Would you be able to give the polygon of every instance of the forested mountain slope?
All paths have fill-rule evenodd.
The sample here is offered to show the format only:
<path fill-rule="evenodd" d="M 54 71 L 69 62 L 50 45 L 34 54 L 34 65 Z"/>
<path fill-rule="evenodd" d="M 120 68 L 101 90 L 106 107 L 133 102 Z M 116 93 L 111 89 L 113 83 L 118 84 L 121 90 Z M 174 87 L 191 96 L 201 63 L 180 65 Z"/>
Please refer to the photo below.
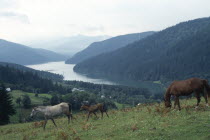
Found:
<path fill-rule="evenodd" d="M 149 32 L 137 33 L 122 35 L 111 38 L 103 41 L 97 42 L 92 43 L 92 44 L 82 51 L 76 54 L 71 58 L 66 61 L 67 64 L 76 64 L 94 56 L 96 56 L 100 54 L 110 52 L 123 47 L 129 44 L 142 39 L 146 37 L 155 33 L 156 32 L 151 31 Z"/>
<path fill-rule="evenodd" d="M 38 93 L 48 93 L 53 91 L 54 92 L 58 92 L 61 94 L 65 94 L 71 92 L 71 89 L 58 84 L 54 81 L 52 79 L 46 78 L 42 78 L 47 76 L 43 76 L 44 73 L 43 74 L 39 73 L 36 73 L 32 71 L 20 69 L 19 67 L 17 70 L 17 68 L 9 66 L 6 66 L 0 65 L 0 83 L 4 83 L 13 90 L 15 89 L 22 90 L 28 92 L 32 92 L 36 91 Z M 41 74 L 42 76 L 40 76 Z"/>
<path fill-rule="evenodd" d="M 8 67 L 12 68 L 25 72 L 31 72 L 37 75 L 42 78 L 49 79 L 57 81 L 61 81 L 63 80 L 63 76 L 61 75 L 48 72 L 44 71 L 35 70 L 31 68 L 28 68 L 28 67 L 17 64 L 4 62 L 0 62 L 0 66 Z"/>
<path fill-rule="evenodd" d="M 154 34 L 146 38 L 110 53 L 102 54 L 82 62 L 76 65 L 74 69 L 77 72 L 83 73 L 100 77 L 108 77 L 124 79 L 141 80 L 160 80 L 167 79 L 171 80 L 176 79 L 181 79 L 194 76 L 204 77 L 209 78 L 210 72 L 210 18 L 201 18 L 203 19 L 198 19 L 181 23 Z"/>

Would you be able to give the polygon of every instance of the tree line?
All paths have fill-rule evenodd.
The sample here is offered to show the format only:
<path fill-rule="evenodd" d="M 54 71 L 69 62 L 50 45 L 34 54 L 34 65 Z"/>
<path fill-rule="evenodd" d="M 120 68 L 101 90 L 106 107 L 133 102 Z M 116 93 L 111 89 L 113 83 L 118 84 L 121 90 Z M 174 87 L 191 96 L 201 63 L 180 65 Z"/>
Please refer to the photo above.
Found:
<path fill-rule="evenodd" d="M 69 87 L 65 87 L 63 86 L 57 82 L 50 79 L 43 78 L 36 73 L 31 72 L 27 71 L 22 71 L 18 69 L 13 68 L 8 66 L 0 66 L 0 81 L 6 83 L 13 89 L 17 89 L 22 90 L 27 92 L 46 93 L 53 92 L 57 92 L 61 94 L 65 94 L 71 92 L 71 88 Z"/>

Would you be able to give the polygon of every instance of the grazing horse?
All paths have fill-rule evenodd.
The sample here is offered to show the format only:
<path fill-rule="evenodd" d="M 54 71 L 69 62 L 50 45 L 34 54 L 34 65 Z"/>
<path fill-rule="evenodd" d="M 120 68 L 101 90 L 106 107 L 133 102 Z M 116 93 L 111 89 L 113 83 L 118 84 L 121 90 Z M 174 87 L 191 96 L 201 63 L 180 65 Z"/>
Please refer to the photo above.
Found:
<path fill-rule="evenodd" d="M 191 78 L 186 80 L 180 81 L 174 81 L 169 87 L 166 92 L 164 98 L 166 108 L 167 107 L 171 107 L 171 103 L 170 99 L 172 94 L 175 98 L 174 109 L 178 103 L 179 110 L 181 110 L 179 99 L 179 96 L 187 96 L 193 93 L 194 92 L 197 99 L 197 104 L 196 106 L 197 108 L 200 102 L 200 94 L 201 92 L 204 96 L 206 103 L 207 107 L 208 105 L 208 96 L 210 96 L 210 86 L 208 85 L 208 81 L 204 79 L 195 78 Z"/>
<path fill-rule="evenodd" d="M 92 113 L 97 117 L 96 113 L 99 109 L 100 110 L 102 118 L 103 118 L 103 113 L 105 112 L 107 116 L 108 117 L 109 117 L 107 113 L 107 108 L 104 104 L 98 103 L 100 104 L 93 105 L 89 106 L 91 105 L 82 105 L 80 109 L 81 110 L 87 110 L 88 111 L 88 115 L 87 120 L 87 122 L 91 113 Z"/>
<path fill-rule="evenodd" d="M 33 118 L 33 116 L 37 114 L 39 112 L 43 114 L 45 118 L 45 122 L 43 127 L 44 129 L 44 131 L 48 120 L 49 119 L 51 119 L 55 126 L 57 127 L 53 118 L 55 116 L 63 114 L 67 115 L 68 119 L 68 124 L 70 121 L 70 117 L 72 120 L 71 105 L 72 104 L 65 103 L 63 102 L 57 105 L 51 106 L 42 106 L 34 107 L 32 110 L 30 117 Z"/>

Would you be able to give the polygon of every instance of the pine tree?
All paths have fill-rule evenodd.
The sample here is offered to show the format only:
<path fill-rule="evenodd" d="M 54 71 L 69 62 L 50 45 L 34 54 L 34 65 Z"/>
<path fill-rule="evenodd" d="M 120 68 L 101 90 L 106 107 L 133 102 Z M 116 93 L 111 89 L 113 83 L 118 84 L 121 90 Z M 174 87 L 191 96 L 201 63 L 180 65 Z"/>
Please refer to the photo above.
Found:
<path fill-rule="evenodd" d="M 16 111 L 15 110 L 13 105 L 12 102 L 11 96 L 7 93 L 5 88 L 4 85 L 0 85 L 0 125 L 4 125 L 9 123 L 10 121 L 10 116 L 14 115 Z"/>

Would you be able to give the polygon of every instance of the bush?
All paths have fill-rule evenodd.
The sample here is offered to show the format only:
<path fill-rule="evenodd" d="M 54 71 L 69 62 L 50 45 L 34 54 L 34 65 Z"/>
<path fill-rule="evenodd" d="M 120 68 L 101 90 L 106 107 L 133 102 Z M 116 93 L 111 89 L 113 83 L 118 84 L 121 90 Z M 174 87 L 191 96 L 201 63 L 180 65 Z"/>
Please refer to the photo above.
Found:
<path fill-rule="evenodd" d="M 24 95 L 22 99 L 22 103 L 24 108 L 30 108 L 31 106 L 31 100 L 29 96 L 28 95 Z"/>

